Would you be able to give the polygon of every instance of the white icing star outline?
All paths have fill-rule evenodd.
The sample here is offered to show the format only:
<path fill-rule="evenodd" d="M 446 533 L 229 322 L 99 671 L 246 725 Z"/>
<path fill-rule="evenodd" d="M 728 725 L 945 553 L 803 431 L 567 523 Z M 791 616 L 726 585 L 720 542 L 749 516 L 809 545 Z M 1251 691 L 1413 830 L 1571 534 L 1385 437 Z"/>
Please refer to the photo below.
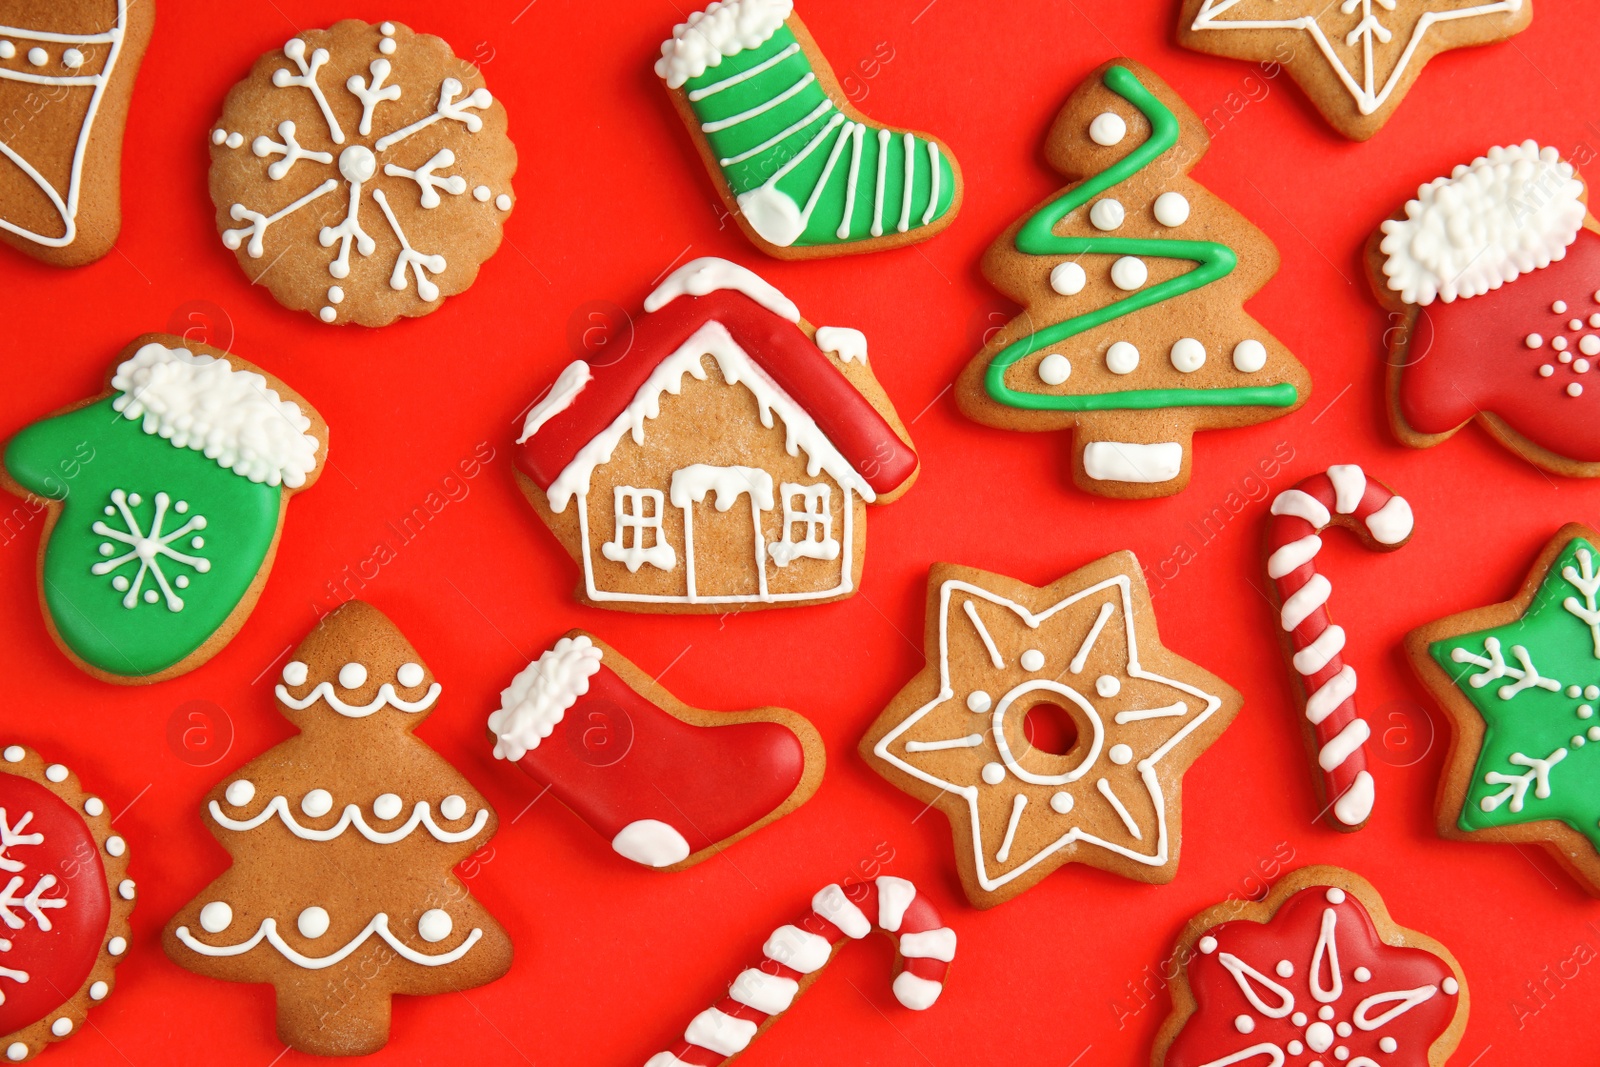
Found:
<path fill-rule="evenodd" d="M 1168 862 L 1169 845 L 1164 794 L 1155 770 L 1157 763 L 1221 708 L 1221 697 L 1144 669 L 1139 663 L 1131 580 L 1123 573 L 1080 589 L 1037 614 L 1001 595 L 960 579 L 945 580 L 940 587 L 940 688 L 938 694 L 882 737 L 873 748 L 874 755 L 913 777 L 963 797 L 967 801 L 977 881 L 985 891 L 995 891 L 1071 843 L 1085 841 L 1147 866 L 1160 867 Z M 890 747 L 933 710 L 959 698 L 951 683 L 948 632 L 951 621 L 952 594 L 958 591 L 1014 613 L 1032 630 L 1068 608 L 1114 586 L 1120 603 L 1127 651 L 1127 677 L 1160 683 L 1204 702 L 1197 713 L 1186 707 L 1184 725 L 1154 751 L 1135 764 L 1156 813 L 1156 839 L 1153 852 L 1141 852 L 1086 832 L 1077 824 L 1027 860 L 1002 873 L 990 874 L 991 858 L 1002 867 L 1007 863 L 983 842 L 979 808 L 980 784 L 947 781 L 914 764 L 915 754 L 897 755 Z M 1047 668 L 1054 680 L 1036 679 L 1021 683 L 996 702 L 985 734 L 992 736 L 1009 773 L 1034 784 L 1063 784 L 1083 778 L 1099 763 L 1107 720 L 1116 723 L 1117 712 L 1100 713 L 1088 697 L 1060 681 L 1060 664 Z M 1017 696 L 1037 688 L 1046 688 L 1072 701 L 1087 714 L 1096 731 L 1088 755 L 1069 773 L 1054 776 L 1038 775 L 1018 766 L 1003 736 L 1003 717 Z M 1105 796 L 1132 831 L 1135 825 L 1118 800 Z M 1103 611 L 1084 645 L 1098 637 L 1105 618 Z M 1010 833 L 998 854 L 1005 855 L 1010 845 Z M 1015 830 L 1019 808 L 1014 808 L 1011 830 Z M 1122 714 L 1148 709 L 1123 707 Z"/>
<path fill-rule="evenodd" d="M 1499 0 L 1451 10 L 1423 12 L 1388 77 L 1379 88 L 1374 68 L 1375 45 L 1390 45 L 1395 38 L 1373 7 L 1391 11 L 1408 0 L 1326 0 L 1316 13 L 1277 19 L 1226 19 L 1218 18 L 1244 0 L 1205 0 L 1190 29 L 1195 30 L 1303 29 L 1309 33 L 1339 79 L 1350 92 L 1361 114 L 1369 116 L 1384 106 L 1429 30 L 1435 24 L 1465 18 L 1520 11 L 1524 0 Z M 1361 42 L 1363 63 L 1359 82 L 1335 50 L 1319 19 L 1334 10 L 1347 17 L 1360 11 L 1361 17 L 1350 31 L 1335 34 L 1347 48 Z"/>

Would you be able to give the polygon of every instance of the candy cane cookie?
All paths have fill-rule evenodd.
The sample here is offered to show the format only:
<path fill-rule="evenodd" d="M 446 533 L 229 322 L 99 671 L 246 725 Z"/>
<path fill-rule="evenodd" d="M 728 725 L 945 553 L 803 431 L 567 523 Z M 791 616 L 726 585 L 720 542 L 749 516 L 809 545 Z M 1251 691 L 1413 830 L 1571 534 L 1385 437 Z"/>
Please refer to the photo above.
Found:
<path fill-rule="evenodd" d="M 1341 660 L 1346 638 L 1343 628 L 1333 623 L 1327 609 L 1332 585 L 1313 565 L 1322 544 L 1320 533 L 1333 524 L 1351 530 L 1372 551 L 1391 551 L 1405 544 L 1413 532 L 1413 513 L 1407 501 L 1378 482 L 1370 480 L 1358 465 L 1334 465 L 1279 494 L 1273 501 L 1268 536 L 1268 574 L 1275 584 L 1286 655 L 1300 681 L 1297 689 L 1309 745 L 1320 773 L 1319 791 L 1330 826 L 1347 832 L 1361 828 L 1371 814 L 1375 793 L 1364 746 L 1372 731 L 1358 714 L 1354 699 L 1357 686 L 1356 671 Z"/>
<path fill-rule="evenodd" d="M 956 948 L 956 933 L 944 926 L 934 906 L 906 879 L 884 876 L 872 881 L 829 885 L 813 896 L 810 912 L 796 922 L 779 927 L 765 940 L 762 959 L 739 973 L 730 986 L 728 995 L 692 1019 L 678 1045 L 651 1057 L 644 1067 L 716 1067 L 742 1053 L 756 1036 L 785 1011 L 826 966 L 841 943 L 865 938 L 875 928 L 893 938 L 897 950 L 893 991 L 899 1003 L 913 1010 L 926 1010 L 937 1001 Z"/>

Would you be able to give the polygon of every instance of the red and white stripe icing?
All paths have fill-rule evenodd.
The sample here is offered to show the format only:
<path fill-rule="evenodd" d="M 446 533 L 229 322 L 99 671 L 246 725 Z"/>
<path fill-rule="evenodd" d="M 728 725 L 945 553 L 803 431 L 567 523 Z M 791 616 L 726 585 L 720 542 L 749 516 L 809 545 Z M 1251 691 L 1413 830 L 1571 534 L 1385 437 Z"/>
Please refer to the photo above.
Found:
<path fill-rule="evenodd" d="M 828 885 L 813 897 L 810 912 L 796 922 L 779 927 L 765 941 L 762 958 L 736 975 L 726 996 L 691 1020 L 678 1046 L 650 1057 L 644 1067 L 714 1067 L 743 1052 L 767 1021 L 789 1009 L 807 976 L 824 968 L 841 942 L 865 938 L 876 928 L 896 941 L 897 955 L 893 992 L 903 1006 L 924 1011 L 937 1001 L 956 948 L 956 933 L 943 925 L 936 909 L 907 880 L 885 875 L 872 882 Z"/>
<path fill-rule="evenodd" d="M 1375 793 L 1364 746 L 1371 733 L 1369 725 L 1357 713 L 1354 697 L 1357 686 L 1355 670 L 1342 661 L 1346 632 L 1332 621 L 1326 608 L 1332 585 L 1313 565 L 1322 543 L 1319 533 L 1344 515 L 1360 523 L 1369 547 L 1384 551 L 1399 547 L 1412 535 L 1413 515 L 1408 502 L 1377 482 L 1369 480 L 1358 465 L 1336 465 L 1279 494 L 1273 501 L 1269 543 L 1268 574 L 1276 583 L 1281 602 L 1280 622 L 1295 651 L 1290 662 L 1304 683 L 1306 717 L 1314 727 L 1325 796 L 1332 801 L 1331 816 L 1339 827 L 1359 827 L 1371 814 Z"/>

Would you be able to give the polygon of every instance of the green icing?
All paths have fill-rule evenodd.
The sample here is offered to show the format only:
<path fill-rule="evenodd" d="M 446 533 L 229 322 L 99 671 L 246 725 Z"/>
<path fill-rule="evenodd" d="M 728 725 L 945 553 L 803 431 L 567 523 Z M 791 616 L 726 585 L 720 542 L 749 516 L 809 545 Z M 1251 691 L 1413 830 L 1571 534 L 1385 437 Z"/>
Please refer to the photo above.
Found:
<path fill-rule="evenodd" d="M 1513 623 L 1442 640 L 1429 645 L 1429 653 L 1483 717 L 1487 729 L 1457 825 L 1470 832 L 1554 818 L 1568 824 L 1600 848 L 1600 662 L 1599 560 L 1592 544 L 1579 537 L 1569 542 L 1546 574 L 1526 613 Z"/>
<path fill-rule="evenodd" d="M 1138 291 L 1105 306 L 1039 330 L 1005 347 L 991 360 L 984 379 L 989 396 L 1003 404 L 1020 409 L 1054 411 L 1139 410 L 1220 405 L 1292 407 L 1298 395 L 1292 384 L 1224 389 L 1159 389 L 1122 391 L 1092 395 L 1060 395 L 1013 390 L 1004 380 L 1007 369 L 1027 356 L 1129 314 L 1195 290 L 1230 274 L 1238 262 L 1234 251 L 1217 242 L 1107 237 L 1055 236 L 1053 229 L 1062 219 L 1108 189 L 1132 177 L 1176 144 L 1180 132 L 1176 117 L 1125 68 L 1113 66 L 1104 73 L 1103 84 L 1138 107 L 1152 125 L 1151 137 L 1127 156 L 1061 196 L 1030 217 L 1018 231 L 1014 244 L 1023 254 L 1057 258 L 1094 254 L 1190 260 L 1198 266 L 1179 276 Z"/>
<path fill-rule="evenodd" d="M 283 490 L 252 482 L 192 450 L 175 446 L 115 412 L 110 398 L 24 428 L 8 445 L 3 459 L 8 472 L 25 490 L 62 502 L 60 514 L 45 549 L 42 576 L 46 608 L 63 642 L 87 663 L 110 674 L 135 677 L 156 673 L 188 657 L 222 625 L 253 582 L 276 536 Z M 169 541 L 140 580 L 138 556 L 112 568 L 110 562 L 131 552 L 134 545 L 94 531 L 97 523 L 127 536 L 129 514 L 145 538 L 150 537 L 160 492 L 169 497 L 161 528 L 162 540 L 193 522 L 190 531 Z M 137 582 L 134 606 L 123 606 Z M 127 515 L 114 503 L 114 492 L 121 496 Z M 183 605 L 174 611 L 166 593 Z"/>
<path fill-rule="evenodd" d="M 796 247 L 848 243 L 899 232 L 902 217 L 911 231 L 943 218 L 953 201 L 956 180 L 949 158 L 941 151 L 931 159 L 929 141 L 911 136 L 912 175 L 906 182 L 907 136 L 868 125 L 846 134 L 846 117 L 813 77 L 813 67 L 786 24 L 758 48 L 744 50 L 686 83 L 682 88 L 735 196 L 756 195 L 764 185 L 787 198 L 804 227 L 789 243 L 762 232 L 772 243 Z M 759 232 L 762 212 L 752 206 L 745 213 Z M 752 116 L 719 129 L 718 123 L 758 109 Z"/>

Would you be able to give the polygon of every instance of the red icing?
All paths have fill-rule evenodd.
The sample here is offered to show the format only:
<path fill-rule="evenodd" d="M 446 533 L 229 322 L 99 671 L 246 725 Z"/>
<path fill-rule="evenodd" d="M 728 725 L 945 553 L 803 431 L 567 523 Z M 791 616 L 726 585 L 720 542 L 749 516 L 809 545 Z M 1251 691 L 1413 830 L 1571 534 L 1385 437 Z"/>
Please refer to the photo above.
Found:
<path fill-rule="evenodd" d="M 755 722 L 701 727 L 682 722 L 634 691 L 604 663 L 589 681 L 589 691 L 571 707 L 549 737 L 525 755 L 518 764 L 609 841 L 629 823 L 645 819 L 659 820 L 679 830 L 694 853 L 737 834 L 772 812 L 788 798 L 804 775 L 804 749 L 798 737 L 781 723 Z"/>
<path fill-rule="evenodd" d="M 713 319 L 723 325 L 747 354 L 811 417 L 833 445 L 879 495 L 903 486 L 917 469 L 917 456 L 800 328 L 736 291 L 717 291 L 701 297 L 680 297 L 637 321 L 632 347 L 616 362 L 590 366 L 593 377 L 565 410 L 555 415 L 515 451 L 517 465 L 542 488 L 548 488 L 584 446 L 606 429 L 632 400 L 657 366 L 685 343 L 696 330 Z"/>
<path fill-rule="evenodd" d="M 10 837 L 42 835 L 41 843 L 19 843 L 0 849 L 0 891 L 19 901 L 33 891 L 43 877 L 52 876 L 56 881 L 39 895 L 40 903 L 65 900 L 65 907 L 40 906 L 40 911 L 51 928 L 46 932 L 21 903 L 7 905 L 10 916 L 0 915 L 0 939 L 11 942 L 9 951 L 0 951 L 0 969 L 26 972 L 30 978 L 23 983 L 0 972 L 0 1035 L 13 1033 L 41 1020 L 76 995 L 98 959 L 109 924 L 110 897 L 96 841 L 79 815 L 46 787 L 21 776 L 0 772 L 0 806 Z M 25 814 L 32 816 L 19 828 Z"/>
<path fill-rule="evenodd" d="M 1389 946 L 1380 941 L 1368 912 L 1352 894 L 1337 904 L 1329 903 L 1325 887 L 1312 887 L 1293 895 L 1265 925 L 1241 919 L 1212 927 L 1197 943 L 1186 973 L 1198 1006 L 1166 1053 L 1163 1067 L 1208 1067 L 1219 1063 L 1266 1064 L 1273 1056 L 1267 1048 L 1248 1058 L 1237 1054 L 1261 1044 L 1282 1052 L 1284 1067 L 1304 1067 L 1313 1062 L 1383 1067 L 1429 1067 L 1429 1048 L 1449 1027 L 1457 1011 L 1459 994 L 1447 993 L 1442 986 L 1455 974 L 1446 962 L 1426 950 Z M 1326 1032 L 1312 1032 L 1325 1002 L 1314 995 L 1311 980 L 1313 961 L 1321 935 L 1326 911 L 1336 916 L 1333 938 L 1343 990 L 1325 1003 L 1333 1009 Z M 1287 991 L 1294 1003 L 1284 1018 L 1273 1018 L 1252 1004 L 1222 960 L 1229 954 Z M 1432 987 L 1434 993 L 1373 1030 L 1354 1024 L 1359 1006 L 1372 996 Z M 1269 1008 L 1280 1009 L 1283 996 L 1251 978 L 1258 997 Z M 1371 1022 L 1400 1005 L 1398 999 L 1368 1007 L 1365 1016 Z M 1326 952 L 1319 973 L 1324 991 L 1335 985 Z M 1293 965 L 1292 976 L 1279 976 L 1280 960 Z M 1204 953 L 1205 936 L 1216 939 L 1215 951 Z M 1393 1038 L 1395 1052 L 1384 1051 L 1382 1039 Z M 1367 982 L 1356 979 L 1358 967 L 1371 973 Z M 1340 1024 L 1350 1025 L 1349 1036 L 1338 1034 Z M 1307 1017 L 1298 1025 L 1292 1020 L 1298 1011 Z M 1236 1020 L 1248 1019 L 1246 1034 Z M 1299 1041 L 1300 1052 L 1292 1051 L 1291 1041 Z M 1327 1037 L 1320 1050 L 1312 1042 Z M 1342 1047 L 1348 1058 L 1336 1055 Z"/>
<path fill-rule="evenodd" d="M 1589 318 L 1600 311 L 1594 295 L 1600 288 L 1600 236 L 1584 228 L 1567 251 L 1565 258 L 1482 296 L 1422 307 L 1409 344 L 1409 364 L 1402 372 L 1398 401 L 1405 424 L 1423 435 L 1451 432 L 1482 411 L 1496 414 L 1521 435 L 1556 455 L 1584 462 L 1600 462 L 1600 357 L 1583 355 L 1578 346 L 1583 336 L 1600 336 L 1600 328 L 1589 326 Z M 1525 339 L 1537 332 L 1544 345 L 1530 350 Z M 1556 351 L 1550 342 L 1560 336 L 1569 343 L 1564 353 Z M 1583 394 L 1574 398 L 1566 394 L 1568 384 L 1582 384 Z M 1574 370 L 1580 358 L 1595 366 L 1583 373 Z M 1562 314 L 1551 310 L 1557 300 L 1568 306 Z M 1553 368 L 1549 378 L 1538 375 L 1543 364 Z M 1573 318 L 1582 321 L 1582 330 L 1569 329 Z"/>

